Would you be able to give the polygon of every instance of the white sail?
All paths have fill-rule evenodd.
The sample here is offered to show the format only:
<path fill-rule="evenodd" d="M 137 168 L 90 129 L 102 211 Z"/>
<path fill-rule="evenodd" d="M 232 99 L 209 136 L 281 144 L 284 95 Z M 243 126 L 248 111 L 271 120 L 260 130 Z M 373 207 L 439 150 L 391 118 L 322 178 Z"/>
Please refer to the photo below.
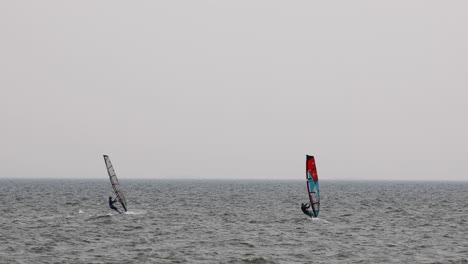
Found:
<path fill-rule="evenodd" d="M 107 155 L 103 155 L 110 180 L 111 183 L 118 200 L 126 212 L 127 210 L 127 204 L 126 199 L 121 189 L 120 188 L 119 182 L 116 175 L 115 171 L 109 158 Z"/>

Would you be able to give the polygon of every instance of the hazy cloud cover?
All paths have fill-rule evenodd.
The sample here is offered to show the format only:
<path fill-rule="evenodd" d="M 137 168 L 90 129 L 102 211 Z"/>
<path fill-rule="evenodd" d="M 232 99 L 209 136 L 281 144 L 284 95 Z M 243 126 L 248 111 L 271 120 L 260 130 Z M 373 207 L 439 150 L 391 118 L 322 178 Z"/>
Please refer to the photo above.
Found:
<path fill-rule="evenodd" d="M 0 177 L 106 178 L 102 154 L 109 154 L 119 176 L 129 178 L 305 179 L 305 154 L 315 155 L 321 179 L 349 179 L 468 180 L 468 119 L 468 73 L 468 3 L 463 1 L 43 1 L 2 1 L 0 9 Z"/>

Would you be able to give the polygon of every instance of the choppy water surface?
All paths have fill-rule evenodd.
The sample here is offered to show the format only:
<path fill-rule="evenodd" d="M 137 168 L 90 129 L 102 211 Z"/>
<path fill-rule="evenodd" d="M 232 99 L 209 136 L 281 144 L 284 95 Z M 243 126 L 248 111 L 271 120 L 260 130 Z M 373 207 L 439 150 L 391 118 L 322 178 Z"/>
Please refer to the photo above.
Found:
<path fill-rule="evenodd" d="M 2 212 L 0 216 L 0 263 L 312 263 L 468 263 L 468 183 L 364 182 L 321 182 L 322 206 L 319 219 L 310 220 L 300 211 L 300 203 L 307 200 L 305 181 L 196 181 L 128 180 L 121 178 L 121 184 L 126 192 L 129 210 L 127 214 L 118 215 L 108 208 L 107 199 L 112 193 L 109 181 L 51 180 L 0 180 L 0 199 Z"/>

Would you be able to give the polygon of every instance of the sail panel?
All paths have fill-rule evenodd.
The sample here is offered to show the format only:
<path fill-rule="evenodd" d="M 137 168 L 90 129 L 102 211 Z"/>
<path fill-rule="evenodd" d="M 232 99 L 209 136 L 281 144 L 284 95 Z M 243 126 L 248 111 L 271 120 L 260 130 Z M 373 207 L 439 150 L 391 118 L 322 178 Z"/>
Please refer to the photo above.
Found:
<path fill-rule="evenodd" d="M 320 206 L 320 196 L 318 176 L 315 161 L 314 156 L 312 156 L 306 155 L 306 170 L 307 188 L 311 207 L 313 214 L 314 217 L 318 217 Z"/>
<path fill-rule="evenodd" d="M 107 155 L 103 155 L 110 180 L 111 184 L 116 195 L 118 200 L 126 212 L 127 210 L 127 204 L 126 199 L 123 193 L 120 188 L 119 182 L 114 169 L 110 160 L 108 156 Z"/>

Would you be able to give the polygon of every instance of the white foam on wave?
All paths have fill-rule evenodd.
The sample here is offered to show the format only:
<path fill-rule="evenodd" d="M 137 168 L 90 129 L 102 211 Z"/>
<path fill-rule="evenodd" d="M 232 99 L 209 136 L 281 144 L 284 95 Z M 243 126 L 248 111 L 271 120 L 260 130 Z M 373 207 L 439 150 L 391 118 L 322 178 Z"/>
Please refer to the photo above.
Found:
<path fill-rule="evenodd" d="M 81 210 L 80 209 L 78 213 L 81 214 L 83 214 L 85 212 Z"/>
<path fill-rule="evenodd" d="M 144 214 L 147 212 L 143 210 L 136 210 L 134 211 L 129 211 L 125 212 L 125 214 L 136 215 Z"/>
<path fill-rule="evenodd" d="M 316 222 L 329 223 L 330 223 L 330 222 L 322 218 L 315 217 L 317 218 L 312 218 L 312 221 Z"/>

